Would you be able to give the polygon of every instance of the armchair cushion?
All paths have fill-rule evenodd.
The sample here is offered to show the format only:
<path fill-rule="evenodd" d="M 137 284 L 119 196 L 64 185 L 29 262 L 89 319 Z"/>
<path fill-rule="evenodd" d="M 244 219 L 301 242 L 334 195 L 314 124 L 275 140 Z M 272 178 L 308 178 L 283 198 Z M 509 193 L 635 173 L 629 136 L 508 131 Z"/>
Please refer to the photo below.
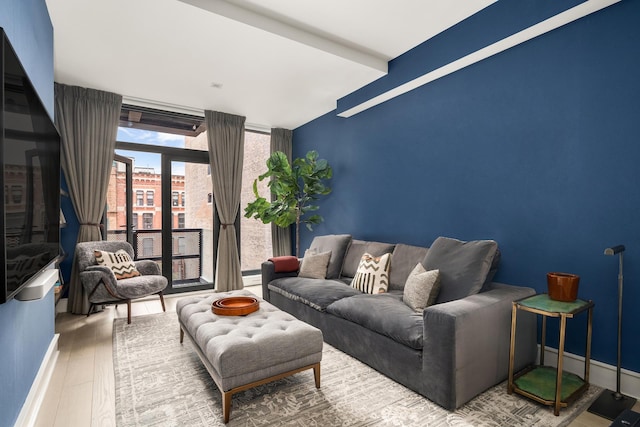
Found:
<path fill-rule="evenodd" d="M 119 295 L 125 299 L 134 299 L 157 293 L 157 292 L 161 291 L 167 286 L 168 282 L 164 276 L 158 275 L 149 275 L 145 276 L 141 275 L 139 276 L 117 281 L 117 291 Z"/>
<path fill-rule="evenodd" d="M 111 252 L 99 250 L 95 250 L 94 253 L 95 258 L 98 265 L 103 265 L 111 268 L 114 273 L 117 280 L 125 279 L 140 276 L 140 272 L 136 268 L 135 264 L 127 252 L 123 250 L 119 250 L 115 252 Z"/>

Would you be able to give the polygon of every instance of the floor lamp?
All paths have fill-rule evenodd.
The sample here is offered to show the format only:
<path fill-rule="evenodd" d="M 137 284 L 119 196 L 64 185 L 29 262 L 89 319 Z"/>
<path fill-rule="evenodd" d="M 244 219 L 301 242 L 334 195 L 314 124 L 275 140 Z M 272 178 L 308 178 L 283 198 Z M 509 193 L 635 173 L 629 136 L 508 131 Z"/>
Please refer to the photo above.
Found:
<path fill-rule="evenodd" d="M 635 403 L 636 399 L 624 395 L 620 392 L 621 372 L 621 337 L 622 315 L 623 275 L 623 253 L 625 249 L 625 245 L 619 245 L 609 248 L 605 248 L 604 255 L 612 255 L 619 254 L 618 296 L 618 333 L 617 356 L 617 367 L 616 388 L 615 392 L 608 389 L 604 390 L 592 405 L 588 409 L 588 411 L 613 421 L 622 412 L 626 409 L 630 409 Z"/>

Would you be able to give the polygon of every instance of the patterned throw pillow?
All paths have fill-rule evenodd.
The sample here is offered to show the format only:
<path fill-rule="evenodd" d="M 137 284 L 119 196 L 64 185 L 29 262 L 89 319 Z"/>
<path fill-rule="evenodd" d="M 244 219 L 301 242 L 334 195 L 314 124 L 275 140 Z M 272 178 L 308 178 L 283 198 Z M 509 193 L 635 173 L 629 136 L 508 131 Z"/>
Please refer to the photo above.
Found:
<path fill-rule="evenodd" d="M 379 257 L 373 257 L 370 253 L 365 253 L 362 257 L 355 275 L 351 284 L 351 286 L 365 293 L 373 294 L 386 292 L 389 284 L 389 275 L 391 259 L 391 254 L 387 253 Z"/>
<path fill-rule="evenodd" d="M 316 253 L 315 250 L 307 249 L 301 263 L 300 270 L 298 274 L 299 277 L 313 278 L 318 279 L 325 279 L 327 274 L 328 267 L 332 252 L 330 251 L 320 253 Z"/>
<path fill-rule="evenodd" d="M 403 302 L 416 311 L 421 312 L 427 307 L 434 304 L 437 298 L 440 288 L 440 280 L 439 269 L 426 271 L 422 264 L 419 262 L 410 274 L 405 283 L 403 294 Z"/>
<path fill-rule="evenodd" d="M 134 262 L 126 251 L 121 249 L 114 253 L 105 251 L 95 250 L 94 253 L 98 265 L 103 265 L 111 268 L 114 273 L 117 280 L 139 276 L 141 275 L 135 266 Z"/>

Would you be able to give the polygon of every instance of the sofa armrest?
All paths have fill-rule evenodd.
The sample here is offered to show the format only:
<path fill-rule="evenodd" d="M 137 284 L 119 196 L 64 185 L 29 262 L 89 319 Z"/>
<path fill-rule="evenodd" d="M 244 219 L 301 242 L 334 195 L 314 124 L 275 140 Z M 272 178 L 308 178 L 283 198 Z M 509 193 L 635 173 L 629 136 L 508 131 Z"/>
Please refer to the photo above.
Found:
<path fill-rule="evenodd" d="M 507 378 L 508 372 L 512 307 L 512 301 L 536 294 L 532 288 L 498 284 L 492 284 L 488 291 L 457 300 L 428 307 L 423 313 L 424 323 L 423 370 L 434 390 L 436 402 L 450 410 L 457 408 L 475 396 Z M 516 371 L 535 361 L 537 342 L 536 315 L 521 310 L 518 314 L 515 367 Z"/>
<path fill-rule="evenodd" d="M 286 277 L 296 277 L 298 273 L 296 272 L 286 272 L 276 273 L 274 263 L 270 261 L 266 261 L 261 264 L 262 286 L 262 296 L 266 301 L 270 301 L 270 296 L 268 286 L 269 283 L 276 279 Z"/>

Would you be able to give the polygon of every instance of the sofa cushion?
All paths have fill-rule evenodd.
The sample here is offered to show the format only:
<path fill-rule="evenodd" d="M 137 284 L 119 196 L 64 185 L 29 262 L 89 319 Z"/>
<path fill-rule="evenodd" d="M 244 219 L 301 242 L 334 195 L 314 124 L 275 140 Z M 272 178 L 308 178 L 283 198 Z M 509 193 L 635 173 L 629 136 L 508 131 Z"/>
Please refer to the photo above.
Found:
<path fill-rule="evenodd" d="M 274 280 L 268 284 L 269 292 L 274 292 L 282 295 L 290 299 L 307 305 L 319 311 L 324 311 L 328 305 L 338 300 L 343 298 L 361 294 L 361 292 L 337 280 L 330 280 L 314 279 L 295 277 L 287 277 Z"/>
<path fill-rule="evenodd" d="M 326 279 L 336 279 L 340 277 L 346 252 L 352 239 L 351 235 L 347 234 L 342 235 L 334 235 L 316 236 L 313 240 L 309 248 L 319 253 L 330 251 L 332 252 L 327 271 Z"/>
<path fill-rule="evenodd" d="M 317 253 L 314 250 L 308 249 L 305 253 L 301 263 L 300 269 L 298 275 L 300 277 L 320 279 L 325 279 L 327 274 L 327 270 L 332 251 Z"/>
<path fill-rule="evenodd" d="M 356 273 L 362 257 L 366 253 L 368 253 L 375 257 L 381 256 L 387 253 L 393 252 L 395 246 L 394 244 L 378 242 L 370 242 L 353 239 L 348 249 L 345 258 L 342 272 L 342 276 L 349 277 L 354 277 Z"/>
<path fill-rule="evenodd" d="M 428 248 L 415 246 L 404 244 L 397 244 L 394 249 L 391 260 L 390 283 L 389 290 L 403 290 L 407 279 L 418 262 L 422 262 L 427 254 Z"/>
<path fill-rule="evenodd" d="M 434 270 L 426 271 L 421 263 L 417 263 L 407 280 L 404 288 L 403 297 L 403 302 L 416 311 L 422 312 L 427 307 L 434 304 L 438 295 L 440 287 L 439 270 Z"/>
<path fill-rule="evenodd" d="M 443 237 L 438 237 L 431 246 L 422 264 L 426 270 L 440 269 L 441 286 L 440 292 L 436 302 L 441 303 L 459 299 L 479 292 L 485 282 L 497 249 L 497 243 L 492 240 L 462 241 L 455 239 Z"/>
<path fill-rule="evenodd" d="M 383 293 L 387 291 L 389 282 L 389 271 L 391 258 L 391 254 L 387 253 L 379 257 L 375 257 L 366 252 L 362 257 L 357 271 L 350 285 L 364 293 L 373 294 Z"/>
<path fill-rule="evenodd" d="M 417 349 L 422 349 L 423 343 L 423 315 L 414 311 L 402 301 L 402 295 L 395 293 L 385 293 L 387 294 L 375 295 L 363 294 L 341 299 L 331 304 L 326 308 L 326 312 L 353 322 L 412 348 Z"/>

